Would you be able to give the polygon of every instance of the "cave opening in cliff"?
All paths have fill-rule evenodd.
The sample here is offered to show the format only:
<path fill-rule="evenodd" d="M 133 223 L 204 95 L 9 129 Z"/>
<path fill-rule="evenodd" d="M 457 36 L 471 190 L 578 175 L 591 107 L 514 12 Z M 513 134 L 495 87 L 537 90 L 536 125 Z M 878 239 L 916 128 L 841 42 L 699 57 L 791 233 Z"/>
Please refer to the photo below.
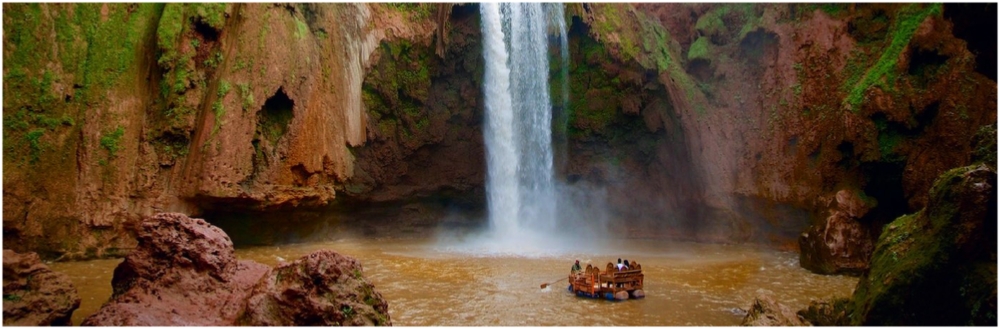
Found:
<path fill-rule="evenodd" d="M 267 99 L 258 114 L 258 134 L 269 142 L 269 147 L 273 148 L 277 143 L 279 139 L 287 133 L 288 127 L 294 116 L 294 101 L 288 97 L 283 88 L 279 88 L 275 94 Z"/>
<path fill-rule="evenodd" d="M 749 63 L 757 67 L 759 71 L 764 69 L 762 67 L 777 60 L 779 38 L 775 33 L 766 31 L 761 28 L 747 34 L 740 42 L 740 55 Z"/>
<path fill-rule="evenodd" d="M 862 220 L 868 223 L 873 230 L 873 236 L 880 236 L 882 226 L 905 214 L 913 212 L 909 208 L 903 187 L 902 178 L 905 162 L 867 162 L 861 164 L 859 168 L 865 178 L 865 186 L 863 190 L 865 194 L 877 200 L 877 204 Z"/>

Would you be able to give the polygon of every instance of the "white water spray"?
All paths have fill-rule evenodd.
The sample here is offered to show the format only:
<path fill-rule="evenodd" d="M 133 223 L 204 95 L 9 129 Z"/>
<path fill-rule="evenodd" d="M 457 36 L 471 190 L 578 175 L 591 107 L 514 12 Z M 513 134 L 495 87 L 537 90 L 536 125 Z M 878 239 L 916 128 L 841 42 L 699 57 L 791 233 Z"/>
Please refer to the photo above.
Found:
<path fill-rule="evenodd" d="M 490 222 L 495 242 L 502 250 L 504 246 L 520 249 L 526 248 L 526 240 L 530 241 L 532 236 L 545 236 L 557 230 L 557 198 L 553 187 L 551 131 L 552 107 L 549 93 L 548 26 L 550 17 L 542 4 L 506 4 L 484 3 L 481 7 L 485 65 L 484 94 L 487 122 L 484 130 L 487 158 L 487 197 Z"/>

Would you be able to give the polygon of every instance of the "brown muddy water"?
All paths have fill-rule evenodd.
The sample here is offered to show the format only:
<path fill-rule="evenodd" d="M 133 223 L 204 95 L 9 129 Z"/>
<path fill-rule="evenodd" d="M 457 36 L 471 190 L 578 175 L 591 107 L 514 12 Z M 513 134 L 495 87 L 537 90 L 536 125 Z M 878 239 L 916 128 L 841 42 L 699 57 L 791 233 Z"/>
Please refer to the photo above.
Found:
<path fill-rule="evenodd" d="M 607 240 L 603 249 L 615 252 L 572 253 L 525 255 L 477 253 L 446 247 L 433 240 L 399 239 L 365 239 L 351 238 L 327 242 L 238 249 L 236 253 L 240 259 L 250 259 L 272 266 L 282 261 L 290 261 L 316 250 L 329 249 L 358 258 L 362 262 L 365 275 L 389 303 L 389 312 L 394 325 L 423 326 L 535 326 L 692 326 L 738 325 L 759 289 L 770 290 L 779 301 L 796 310 L 806 307 L 811 300 L 850 296 L 857 282 L 853 277 L 816 275 L 798 267 L 798 254 L 750 246 L 663 242 L 648 240 Z M 644 270 L 646 298 L 617 302 L 576 297 L 567 290 L 566 275 L 575 259 L 601 266 L 618 258 L 640 261 Z M 52 263 L 52 269 L 71 276 L 83 300 L 80 308 L 73 314 L 73 323 L 79 325 L 85 317 L 95 312 L 111 294 L 112 271 L 121 259 Z M 546 289 L 540 289 L 540 284 L 561 280 Z"/>

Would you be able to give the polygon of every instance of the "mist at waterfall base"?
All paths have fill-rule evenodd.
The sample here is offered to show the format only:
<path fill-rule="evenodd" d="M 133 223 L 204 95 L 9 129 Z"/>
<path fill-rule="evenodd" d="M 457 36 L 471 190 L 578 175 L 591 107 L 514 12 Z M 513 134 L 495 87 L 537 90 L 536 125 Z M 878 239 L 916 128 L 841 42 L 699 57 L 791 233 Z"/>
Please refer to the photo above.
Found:
<path fill-rule="evenodd" d="M 561 50 L 562 75 L 567 73 L 566 26 L 562 4 L 517 3 L 513 4 L 483 3 L 481 7 L 485 67 L 483 85 L 485 111 L 484 136 L 487 158 L 487 202 L 489 226 L 486 230 L 469 234 L 458 234 L 446 231 L 439 235 L 439 245 L 446 250 L 488 255 L 540 256 L 573 252 L 602 250 L 603 241 L 607 236 L 609 218 L 603 189 L 583 184 L 566 184 L 553 177 L 552 104 L 549 93 L 549 48 Z M 564 103 L 568 98 L 568 78 L 561 87 Z M 550 38 L 549 33 L 558 34 L 559 38 Z M 554 40 L 560 47 L 549 47 Z"/>

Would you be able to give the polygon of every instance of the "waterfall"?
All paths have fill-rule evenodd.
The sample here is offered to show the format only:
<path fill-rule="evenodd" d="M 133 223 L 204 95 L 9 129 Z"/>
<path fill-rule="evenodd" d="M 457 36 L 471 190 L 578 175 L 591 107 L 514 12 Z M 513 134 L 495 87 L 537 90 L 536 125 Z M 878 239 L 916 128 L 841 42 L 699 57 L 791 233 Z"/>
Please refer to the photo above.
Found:
<path fill-rule="evenodd" d="M 549 93 L 548 14 L 542 4 L 531 3 L 498 4 L 484 2 L 481 7 L 485 68 L 483 85 L 486 117 L 484 135 L 487 157 L 487 200 L 491 229 L 500 240 L 516 243 L 515 239 L 528 235 L 556 232 L 558 222 L 556 216 L 557 199 L 553 185 L 552 118 L 552 106 Z"/>

